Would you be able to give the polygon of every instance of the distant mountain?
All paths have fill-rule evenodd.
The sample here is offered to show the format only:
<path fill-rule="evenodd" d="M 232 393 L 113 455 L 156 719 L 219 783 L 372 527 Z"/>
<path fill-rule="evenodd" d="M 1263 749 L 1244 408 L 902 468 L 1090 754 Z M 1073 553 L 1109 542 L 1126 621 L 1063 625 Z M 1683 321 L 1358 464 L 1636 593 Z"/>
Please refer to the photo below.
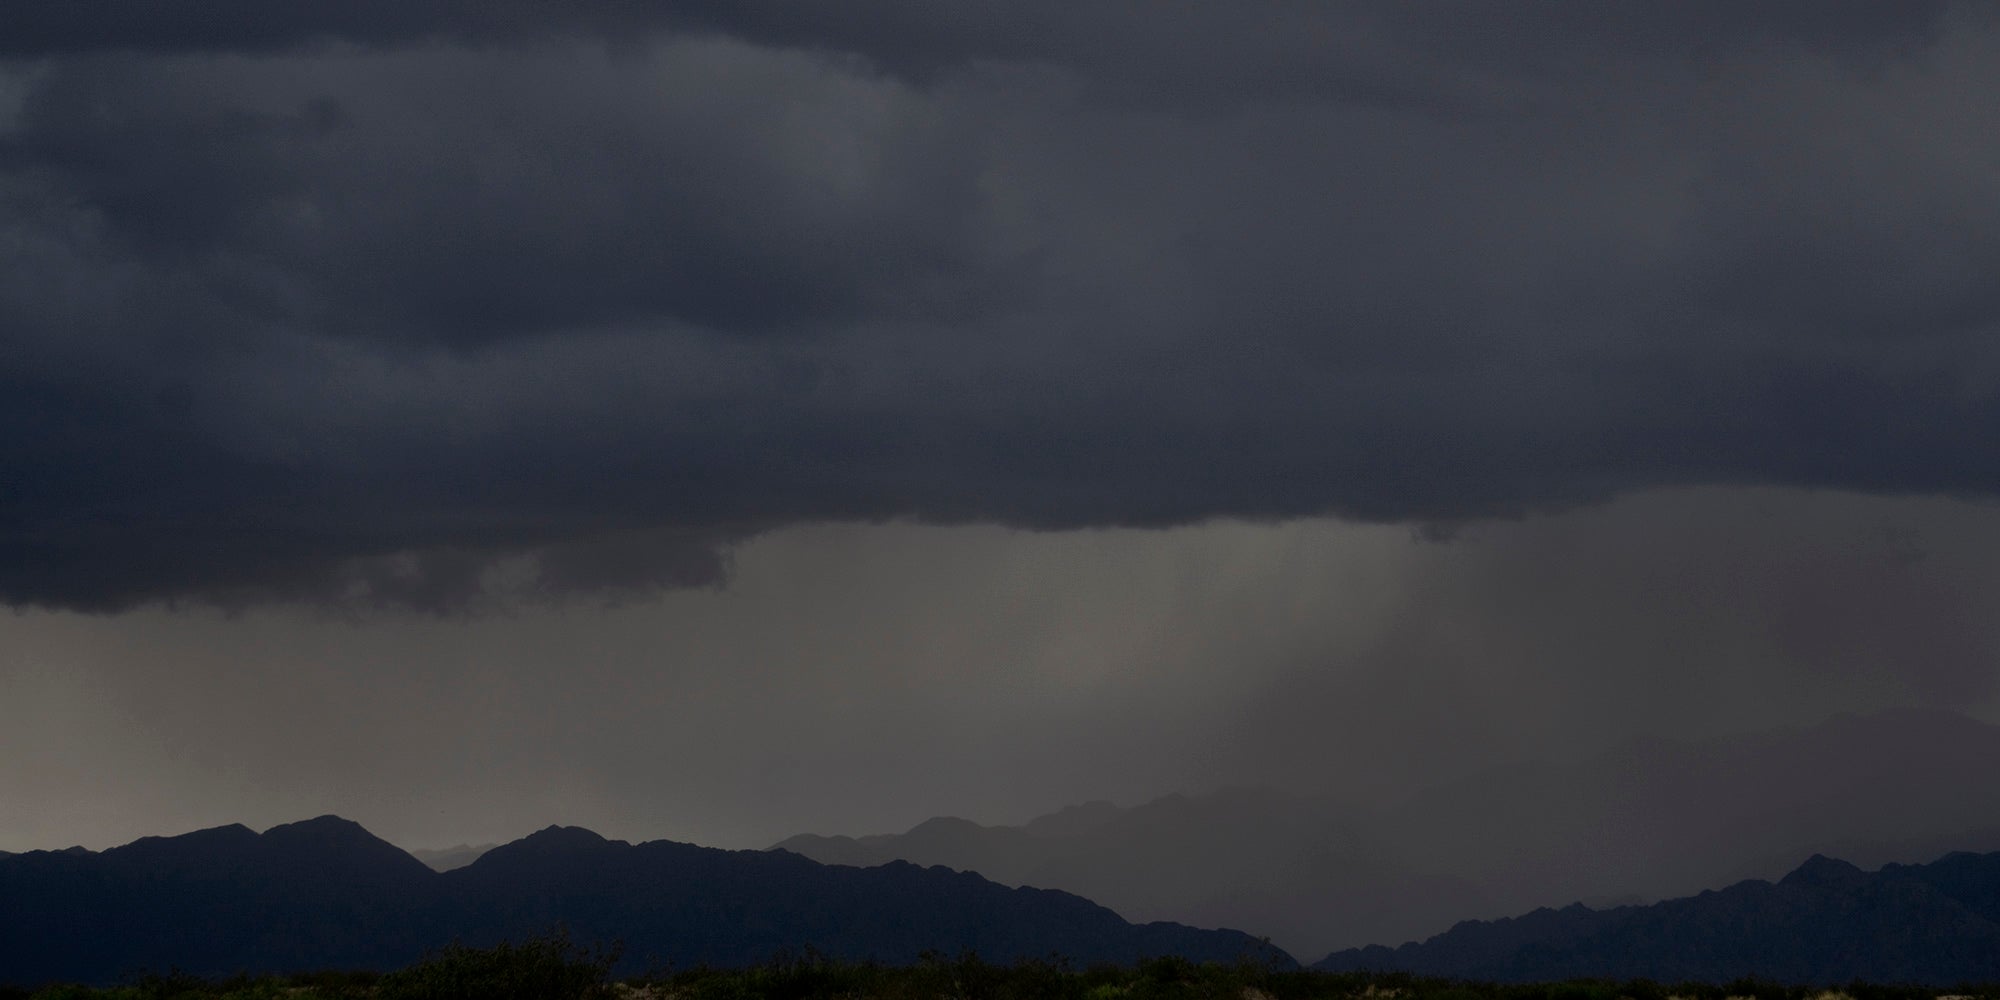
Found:
<path fill-rule="evenodd" d="M 2000 796 L 1967 794 L 2000 770 L 2000 729 L 1947 711 L 1900 710 L 1864 716 L 1842 716 L 1812 727 L 1709 742 L 1646 740 L 1576 763 L 1504 767 L 1411 794 L 1387 808 L 1345 809 L 1329 800 L 1241 790 L 1205 796 L 1172 796 L 1126 810 L 1100 802 L 1014 827 L 986 827 L 956 819 L 933 819 L 901 835 L 793 838 L 777 845 L 831 864 L 869 865 L 899 859 L 972 871 L 1009 884 L 1064 889 L 1101 902 L 1129 918 L 1244 927 L 1300 955 L 1432 935 L 1467 917 L 1493 917 L 1576 900 L 1639 901 L 1679 896 L 1748 878 L 1774 878 L 1818 852 L 1873 865 L 1931 858 L 1955 849 L 2000 850 Z"/>
<path fill-rule="evenodd" d="M 1476 887 L 1465 880 L 1428 874 L 1407 865 L 1392 844 L 1370 835 L 1356 816 L 1327 799 L 1301 798 L 1261 789 L 1233 789 L 1202 796 L 1172 795 L 1129 809 L 1096 802 L 1045 816 L 1019 827 L 987 827 L 951 817 L 929 820 L 905 834 L 846 837 L 799 836 L 775 845 L 826 863 L 865 866 L 900 860 L 973 872 L 1006 884 L 1057 888 L 1091 898 L 1136 921 L 1169 919 L 1201 925 L 1247 927 L 1289 950 L 1323 953 L 1336 944 L 1375 940 L 1383 933 L 1415 936 L 1485 904 Z"/>
<path fill-rule="evenodd" d="M 1669 898 L 1748 878 L 1776 878 L 1816 852 L 1870 866 L 1934 858 L 1953 850 L 2000 850 L 2000 796 L 1976 794 L 2000 768 L 2000 728 L 1945 711 L 1898 710 L 1868 715 L 1843 715 L 1812 727 L 1709 742 L 1645 741 L 1572 765 L 1537 765 L 1502 769 L 1422 792 L 1374 819 L 1377 835 L 1399 845 L 1413 864 L 1475 880 L 1486 889 L 1488 910 L 1461 916 L 1495 916 L 1587 897 Z"/>
<path fill-rule="evenodd" d="M 441 849 L 410 849 L 408 853 L 434 871 L 443 872 L 467 866 L 498 845 L 488 843 L 476 846 L 463 844 Z"/>
<path fill-rule="evenodd" d="M 1888 865 L 1871 874 L 1843 861 L 1816 856 L 1776 883 L 1750 879 L 1721 890 L 1647 906 L 1598 911 L 1577 904 L 1561 910 L 1541 909 L 1513 919 L 1462 923 L 1445 934 L 1397 948 L 1372 947 L 1333 953 L 1314 967 L 1327 970 L 1407 971 L 1440 976 L 1523 981 L 1592 977 L 1722 981 L 1750 975 L 1804 984 L 1836 984 L 1856 980 L 1938 984 L 2000 980 L 2000 854 L 1957 853 L 1925 866 Z"/>
<path fill-rule="evenodd" d="M 1079 805 L 1072 805 L 1030 821 L 1023 828 L 1026 833 L 1041 838 L 1058 838 L 1088 835 L 1118 819 L 1127 812 L 1109 801 L 1095 800 Z"/>
<path fill-rule="evenodd" d="M 200 974 L 398 966 L 453 940 L 478 945 L 543 933 L 560 924 L 582 941 L 623 941 L 626 972 L 661 963 L 738 965 L 809 947 L 837 957 L 909 963 L 929 949 L 954 955 L 968 948 L 999 961 L 1061 954 L 1079 962 L 1130 962 L 1145 956 L 1175 954 L 1198 960 L 1257 959 L 1290 966 L 1290 957 L 1246 934 L 1161 923 L 1134 926 L 1101 906 L 1065 892 L 1007 888 L 972 875 L 900 864 L 864 870 L 826 866 L 786 853 L 716 850 L 662 841 L 634 845 L 558 826 L 488 852 L 470 865 L 439 873 L 351 822 L 330 816 L 256 833 L 239 825 L 144 840 L 105 851 L 32 852 L 0 859 L 0 973 L 17 983 L 112 981 L 137 972 L 175 967 Z"/>
<path fill-rule="evenodd" d="M 927 820 L 901 835 L 875 835 L 859 837 L 801 835 L 779 843 L 772 849 L 792 851 L 823 863 L 867 867 L 899 860 L 925 865 L 939 864 L 963 871 L 975 871 L 993 880 L 1018 885 L 1063 851 L 1063 845 L 1015 827 L 988 827 L 954 817 L 940 817 Z"/>

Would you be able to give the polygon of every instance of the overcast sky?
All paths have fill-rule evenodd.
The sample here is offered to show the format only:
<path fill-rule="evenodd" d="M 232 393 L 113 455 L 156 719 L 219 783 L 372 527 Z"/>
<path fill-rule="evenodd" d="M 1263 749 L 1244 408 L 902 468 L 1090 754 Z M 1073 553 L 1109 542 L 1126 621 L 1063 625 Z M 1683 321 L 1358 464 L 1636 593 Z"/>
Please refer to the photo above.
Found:
<path fill-rule="evenodd" d="M 0 16 L 0 602 L 0 850 L 342 813 L 411 846 L 512 837 L 550 822 L 746 847 L 802 830 L 872 832 L 946 812 L 1011 822 L 1067 802 L 1257 783 L 1362 797 L 1514 757 L 1584 753 L 1640 731 L 1702 735 L 1912 703 L 1993 716 L 2000 516 L 2000 16 L 1983 3 L 1581 4 L 875 0 L 845 4 L 226 0 L 136 8 L 103 0 L 9 0 Z"/>

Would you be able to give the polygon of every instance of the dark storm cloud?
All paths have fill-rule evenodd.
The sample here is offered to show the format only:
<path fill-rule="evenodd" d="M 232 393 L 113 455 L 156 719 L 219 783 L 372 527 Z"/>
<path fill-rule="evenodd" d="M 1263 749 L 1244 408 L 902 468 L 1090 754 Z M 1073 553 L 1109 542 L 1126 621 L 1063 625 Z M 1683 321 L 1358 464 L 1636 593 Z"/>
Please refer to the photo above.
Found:
<path fill-rule="evenodd" d="M 1120 0 L 1085 5 L 988 3 L 981 0 L 864 0 L 838 5 L 802 5 L 773 0 L 694 0 L 670 5 L 588 0 L 557 5 L 518 0 L 310 0 L 281 6 L 242 0 L 135 8 L 108 0 L 22 0 L 15 4 L 0 54 L 58 55 L 115 50 L 146 52 L 270 52 L 331 43 L 378 45 L 435 42 L 511 43 L 556 37 L 612 39 L 665 31 L 709 31 L 760 43 L 858 54 L 900 73 L 929 78 L 973 62 L 1036 63 L 1172 90 L 1183 99 L 1199 89 L 1318 93 L 1324 96 L 1407 98 L 1421 94 L 1409 81 L 1443 68 L 1440 54 L 1471 62 L 1527 63 L 1571 57 L 1578 45 L 1683 58 L 1749 48 L 1876 49 L 1928 38 L 1947 12 L 1947 0 L 1887 4 L 1858 0 L 1748 4 L 1703 0 L 1675 4 L 1532 7 L 1496 0 L 1416 5 L 1389 0 L 1335 4 L 1287 0 L 1228 6 Z"/>
<path fill-rule="evenodd" d="M 642 27 L 659 18 L 644 11 L 649 5 L 603 0 L 554 5 L 525 0 L 316 0 L 276 5 L 247 0 L 220 0 L 199 4 L 132 5 L 111 0 L 26 0 L 10 6 L 7 32 L 0 44 L 0 52 L 15 55 L 59 55 L 108 50 L 147 52 L 261 52 L 335 42 L 372 45 L 443 39 L 504 40 L 541 37 L 566 31 L 600 34 Z"/>
<path fill-rule="evenodd" d="M 1654 485 L 1756 483 L 1989 496 L 2000 486 L 2000 283 L 1993 23 L 1983 12 L 1935 5 L 1565 7 L 1266 4 L 1213 7 L 875 4 L 841 9 L 679 4 L 669 16 L 622 5 L 434 4 L 161 7 L 114 19 L 84 3 L 12 6 L 0 105 L 0 588 L 8 603 L 108 609 L 160 598 L 325 600 L 451 609 L 497 592 L 626 594 L 721 580 L 734 542 L 782 524 L 828 520 L 984 521 L 1049 528 L 1328 514 L 1445 522 L 1587 503 Z"/>

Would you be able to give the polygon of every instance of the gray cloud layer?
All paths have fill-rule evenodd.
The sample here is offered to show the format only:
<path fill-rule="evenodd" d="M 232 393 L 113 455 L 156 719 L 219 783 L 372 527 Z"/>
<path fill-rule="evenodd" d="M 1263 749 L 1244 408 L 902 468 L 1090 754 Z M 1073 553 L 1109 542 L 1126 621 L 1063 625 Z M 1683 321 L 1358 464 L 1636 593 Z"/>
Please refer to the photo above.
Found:
<path fill-rule="evenodd" d="M 0 80 L 0 600 L 103 611 L 159 599 L 304 600 L 454 609 L 497 595 L 628 594 L 722 580 L 737 541 L 790 523 L 897 519 L 1057 528 L 1309 515 L 1447 522 L 1576 505 L 1663 484 L 1766 484 L 1989 497 L 2000 488 L 1999 128 L 2000 36 L 1986 11 L 1942 4 L 1678 5 L 1613 9 L 1272 3 L 1164 12 L 1153 4 L 1010 6 L 867 3 L 814 19 L 767 4 L 682 5 L 669 17 L 614 4 L 308 4 L 110 15 L 87 4 L 26 1 L 10 6 Z"/>

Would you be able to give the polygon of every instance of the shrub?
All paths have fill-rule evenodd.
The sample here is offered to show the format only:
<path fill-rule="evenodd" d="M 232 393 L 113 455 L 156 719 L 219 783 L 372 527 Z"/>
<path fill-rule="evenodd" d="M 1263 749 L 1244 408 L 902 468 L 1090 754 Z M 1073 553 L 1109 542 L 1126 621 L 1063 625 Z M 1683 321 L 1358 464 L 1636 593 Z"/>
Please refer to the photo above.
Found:
<path fill-rule="evenodd" d="M 610 995 L 606 979 L 616 958 L 615 950 L 587 949 L 571 942 L 564 932 L 483 949 L 454 944 L 429 955 L 413 966 L 380 977 L 374 994 L 381 1000 L 589 1000 Z"/>

